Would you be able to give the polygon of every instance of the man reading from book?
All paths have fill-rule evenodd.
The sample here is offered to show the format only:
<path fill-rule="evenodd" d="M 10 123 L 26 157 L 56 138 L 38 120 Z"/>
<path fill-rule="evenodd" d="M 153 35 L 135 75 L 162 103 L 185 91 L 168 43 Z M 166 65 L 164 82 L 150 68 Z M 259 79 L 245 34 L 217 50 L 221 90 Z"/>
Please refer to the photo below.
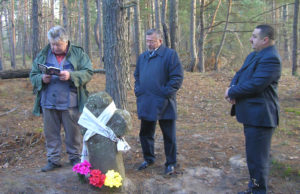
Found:
<path fill-rule="evenodd" d="M 55 26 L 49 30 L 48 35 L 49 44 L 39 53 L 34 61 L 30 75 L 30 79 L 33 85 L 33 89 L 36 96 L 33 113 L 38 116 L 43 112 L 44 132 L 46 140 L 47 156 L 47 164 L 40 170 L 44 172 L 52 170 L 61 166 L 60 160 L 62 152 L 60 130 L 62 125 L 65 131 L 65 135 L 66 151 L 69 156 L 70 164 L 74 165 L 80 161 L 80 147 L 81 137 L 77 121 L 87 99 L 88 92 L 86 89 L 86 85 L 91 79 L 93 72 L 92 65 L 88 55 L 84 52 L 82 48 L 71 44 L 68 39 L 68 35 L 65 29 L 59 26 Z M 50 69 L 59 71 L 51 75 Z"/>

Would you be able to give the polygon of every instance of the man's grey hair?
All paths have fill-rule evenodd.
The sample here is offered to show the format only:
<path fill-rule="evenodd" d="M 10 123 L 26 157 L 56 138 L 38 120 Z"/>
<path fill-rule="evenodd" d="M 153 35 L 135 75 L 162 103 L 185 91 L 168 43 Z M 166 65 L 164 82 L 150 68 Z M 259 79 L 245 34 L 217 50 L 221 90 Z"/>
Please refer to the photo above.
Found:
<path fill-rule="evenodd" d="M 63 27 L 59 26 L 55 26 L 53 27 L 48 31 L 47 36 L 49 41 L 55 41 L 53 42 L 59 41 L 63 41 L 65 42 L 69 40 L 68 38 L 68 34 L 66 30 Z"/>
<path fill-rule="evenodd" d="M 146 35 L 149 35 L 156 34 L 156 35 L 158 39 L 162 39 L 162 35 L 161 31 L 155 28 L 151 29 L 149 29 L 146 33 Z"/>

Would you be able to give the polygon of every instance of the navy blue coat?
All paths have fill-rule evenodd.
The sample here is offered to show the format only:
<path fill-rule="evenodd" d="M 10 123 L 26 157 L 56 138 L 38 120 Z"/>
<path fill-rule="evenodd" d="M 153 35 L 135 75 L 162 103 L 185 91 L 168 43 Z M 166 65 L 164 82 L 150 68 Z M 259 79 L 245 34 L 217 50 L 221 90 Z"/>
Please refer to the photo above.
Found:
<path fill-rule="evenodd" d="M 142 53 L 139 57 L 137 61 L 136 68 L 134 73 L 135 81 L 135 86 L 134 90 L 137 98 L 137 110 L 139 119 L 154 121 L 164 119 L 176 119 L 177 117 L 176 93 L 182 84 L 183 78 L 183 69 L 180 61 L 178 55 L 175 50 L 168 48 L 164 46 L 160 46 L 150 58 L 149 51 Z"/>
<path fill-rule="evenodd" d="M 240 70 L 235 75 L 230 85 L 230 89 L 228 93 L 229 98 L 236 100 L 235 109 L 237 120 L 242 123 L 247 125 L 263 127 L 276 127 L 279 122 L 279 108 L 277 87 L 281 74 L 281 59 L 275 46 L 270 46 L 257 53 L 253 52 L 249 54 Z"/>

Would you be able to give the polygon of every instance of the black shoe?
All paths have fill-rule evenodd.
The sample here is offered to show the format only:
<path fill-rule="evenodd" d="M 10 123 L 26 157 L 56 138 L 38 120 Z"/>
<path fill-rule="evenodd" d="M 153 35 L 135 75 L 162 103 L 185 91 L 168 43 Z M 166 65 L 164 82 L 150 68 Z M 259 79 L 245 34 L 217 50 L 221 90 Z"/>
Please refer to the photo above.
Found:
<path fill-rule="evenodd" d="M 252 194 L 252 193 L 251 189 L 247 189 L 247 190 L 236 193 L 238 194 Z"/>
<path fill-rule="evenodd" d="M 48 162 L 47 165 L 42 168 L 41 169 L 42 172 L 45 172 L 54 170 L 55 168 L 59 168 L 62 166 L 59 164 L 55 164 L 51 162 Z"/>
<path fill-rule="evenodd" d="M 165 171 L 165 175 L 170 175 L 175 173 L 175 170 L 174 165 L 168 165 L 167 167 L 166 165 Z"/>
<path fill-rule="evenodd" d="M 140 166 L 139 166 L 137 170 L 142 170 L 153 164 L 155 162 L 151 162 L 145 161 L 143 162 L 142 162 Z"/>
<path fill-rule="evenodd" d="M 71 158 L 70 163 L 72 166 L 76 165 L 76 164 L 81 162 L 80 158 L 74 158 L 76 159 L 72 159 Z"/>

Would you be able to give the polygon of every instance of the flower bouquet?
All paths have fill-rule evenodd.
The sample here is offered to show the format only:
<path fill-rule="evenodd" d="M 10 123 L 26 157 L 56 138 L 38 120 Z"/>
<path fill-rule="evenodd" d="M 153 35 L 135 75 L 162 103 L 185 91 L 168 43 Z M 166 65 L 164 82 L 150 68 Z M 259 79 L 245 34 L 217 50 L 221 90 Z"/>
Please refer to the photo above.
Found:
<path fill-rule="evenodd" d="M 101 188 L 103 185 L 111 188 L 113 187 L 120 188 L 118 187 L 122 186 L 122 179 L 121 175 L 113 170 L 107 170 L 109 171 L 105 174 L 102 173 L 99 169 L 95 169 L 91 170 L 91 165 L 89 162 L 85 161 L 84 162 L 76 164 L 73 168 L 73 171 L 77 172 L 79 179 L 81 183 L 86 183 L 86 176 L 90 175 L 89 176 L 89 184 L 90 184 L 96 187 Z"/>
<path fill-rule="evenodd" d="M 74 165 L 73 170 L 75 172 L 77 172 L 77 174 L 81 183 L 86 183 L 86 177 L 90 172 L 91 164 L 87 161 L 85 159 L 85 161 L 81 163 L 76 163 L 78 164 Z"/>

